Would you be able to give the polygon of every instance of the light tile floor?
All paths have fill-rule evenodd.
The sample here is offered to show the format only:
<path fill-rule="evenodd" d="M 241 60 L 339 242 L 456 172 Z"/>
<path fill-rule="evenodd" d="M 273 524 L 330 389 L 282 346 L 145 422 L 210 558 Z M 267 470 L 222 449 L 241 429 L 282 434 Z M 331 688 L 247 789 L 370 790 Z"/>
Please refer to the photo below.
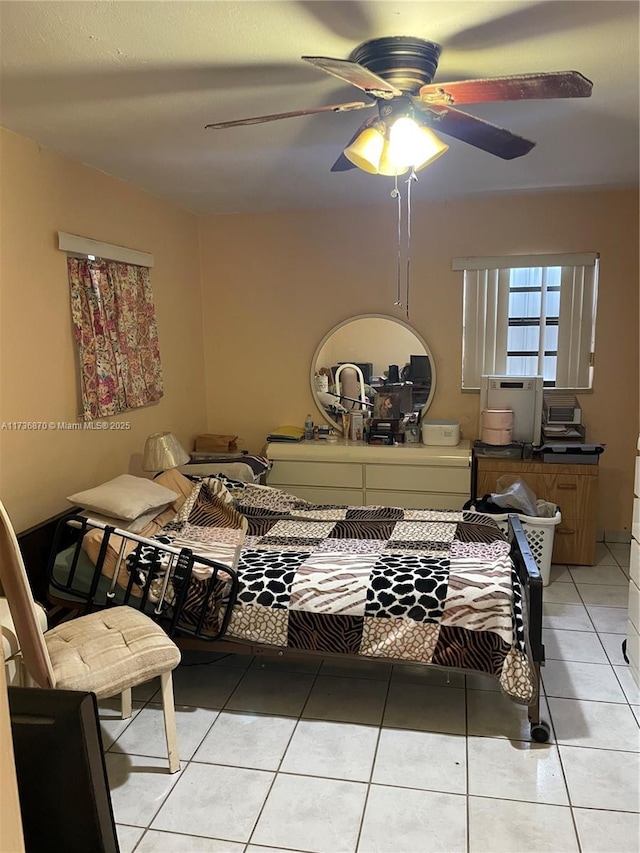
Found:
<path fill-rule="evenodd" d="M 168 775 L 157 684 L 136 691 L 132 720 L 121 722 L 112 702 L 100 705 L 107 766 L 122 853 L 274 853 L 297 850 L 306 853 L 519 853 L 579 851 L 583 853 L 637 853 L 639 848 L 640 694 L 620 651 L 626 628 L 628 547 L 599 545 L 595 567 L 553 566 L 551 583 L 545 590 L 544 640 L 548 662 L 543 671 L 543 717 L 553 725 L 549 744 L 530 743 L 526 711 L 504 697 L 490 678 L 450 674 L 417 666 L 370 662 L 344 663 L 307 658 L 292 662 L 189 652 L 174 677 L 182 771 Z"/>

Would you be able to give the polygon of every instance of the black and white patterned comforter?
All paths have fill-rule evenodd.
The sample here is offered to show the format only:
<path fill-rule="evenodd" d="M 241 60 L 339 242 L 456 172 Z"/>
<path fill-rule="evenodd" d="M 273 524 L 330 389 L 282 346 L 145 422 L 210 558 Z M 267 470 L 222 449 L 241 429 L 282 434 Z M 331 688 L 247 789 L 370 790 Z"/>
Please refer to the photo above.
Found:
<path fill-rule="evenodd" d="M 240 484 L 220 478 L 227 486 L 226 504 L 237 510 L 246 533 L 238 561 L 239 592 L 226 636 L 279 647 L 417 662 L 492 675 L 512 700 L 528 705 L 536 696 L 537 682 L 527 647 L 520 583 L 509 555 L 509 543 L 492 519 L 468 511 L 438 511 L 377 507 L 316 506 L 273 488 Z M 203 514 L 195 504 L 190 523 Z M 228 542 L 229 531 L 222 527 L 219 535 Z M 209 528 L 208 540 L 217 535 Z"/>

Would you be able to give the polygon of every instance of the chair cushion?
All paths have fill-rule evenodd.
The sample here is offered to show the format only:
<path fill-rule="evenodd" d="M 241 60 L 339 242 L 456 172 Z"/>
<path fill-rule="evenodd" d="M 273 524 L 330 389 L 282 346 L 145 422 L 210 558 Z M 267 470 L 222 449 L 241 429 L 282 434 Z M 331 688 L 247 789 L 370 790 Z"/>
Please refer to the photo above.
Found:
<path fill-rule="evenodd" d="M 129 606 L 120 606 L 89 614 L 61 624 L 44 635 L 56 680 L 55 688 L 94 692 L 99 699 L 116 695 L 128 688 L 145 682 L 176 667 L 180 661 L 180 653 L 174 642 L 146 615 Z"/>

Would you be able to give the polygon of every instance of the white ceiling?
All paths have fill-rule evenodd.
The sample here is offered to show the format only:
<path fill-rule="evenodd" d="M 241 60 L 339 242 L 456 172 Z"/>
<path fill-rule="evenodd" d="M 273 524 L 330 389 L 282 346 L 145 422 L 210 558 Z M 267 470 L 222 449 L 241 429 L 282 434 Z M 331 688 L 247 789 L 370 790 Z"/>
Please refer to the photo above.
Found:
<path fill-rule="evenodd" d="M 591 99 L 480 104 L 464 109 L 538 142 L 531 154 L 506 162 L 449 137 L 450 152 L 420 173 L 413 199 L 440 199 L 551 188 L 631 186 L 638 183 L 639 5 L 635 0 L 550 0 L 546 2 L 381 0 L 377 2 L 209 0 L 69 1 L 0 2 L 0 124 L 51 148 L 196 211 L 217 213 L 377 203 L 391 190 L 392 180 L 360 172 L 331 173 L 329 169 L 356 129 L 373 112 L 316 115 L 221 131 L 204 130 L 204 124 L 367 98 L 359 91 L 299 60 L 303 54 L 347 59 L 361 41 L 387 35 L 413 35 L 440 43 L 443 49 L 435 82 L 542 71 L 578 70 L 595 83 Z"/>

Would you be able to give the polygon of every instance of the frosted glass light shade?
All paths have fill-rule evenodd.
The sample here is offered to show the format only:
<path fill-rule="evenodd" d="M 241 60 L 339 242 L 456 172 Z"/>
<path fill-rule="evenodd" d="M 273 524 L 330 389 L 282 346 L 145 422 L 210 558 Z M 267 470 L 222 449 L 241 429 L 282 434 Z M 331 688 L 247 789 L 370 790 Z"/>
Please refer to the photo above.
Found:
<path fill-rule="evenodd" d="M 416 171 L 423 168 L 448 150 L 448 146 L 444 143 L 428 128 L 419 124 L 411 118 L 403 116 L 397 119 L 391 126 L 388 133 L 384 122 L 379 122 L 363 130 L 349 146 L 344 150 L 344 154 L 350 162 L 367 173 L 393 177 L 406 174 L 412 166 Z"/>
<path fill-rule="evenodd" d="M 190 458 L 188 454 L 173 434 L 167 431 L 152 434 L 146 439 L 142 464 L 142 469 L 146 471 L 160 471 L 178 467 L 189 462 Z"/>
<path fill-rule="evenodd" d="M 419 132 L 422 144 L 420 157 L 424 158 L 414 164 L 414 169 L 417 171 L 425 167 L 436 160 L 444 153 L 449 150 L 449 146 L 440 139 L 428 128 L 423 126 L 419 128 Z"/>
<path fill-rule="evenodd" d="M 379 164 L 385 141 L 383 133 L 374 127 L 370 127 L 364 129 L 348 147 L 343 151 L 347 159 L 359 168 L 371 174 L 377 174 Z"/>
<path fill-rule="evenodd" d="M 391 126 L 389 132 L 389 158 L 397 167 L 408 167 L 414 165 L 420 148 L 419 135 L 419 128 L 415 121 L 408 117 L 399 117 Z"/>
<path fill-rule="evenodd" d="M 389 136 L 389 152 L 388 157 L 391 163 L 399 168 L 412 167 L 417 171 L 432 162 L 448 150 L 448 146 L 439 139 L 429 128 L 417 124 L 413 119 L 406 117 L 401 117 L 391 126 Z"/>
<path fill-rule="evenodd" d="M 409 172 L 409 166 L 400 164 L 395 162 L 392 156 L 392 148 L 390 142 L 385 142 L 379 165 L 377 174 L 384 176 L 399 176 Z"/>

